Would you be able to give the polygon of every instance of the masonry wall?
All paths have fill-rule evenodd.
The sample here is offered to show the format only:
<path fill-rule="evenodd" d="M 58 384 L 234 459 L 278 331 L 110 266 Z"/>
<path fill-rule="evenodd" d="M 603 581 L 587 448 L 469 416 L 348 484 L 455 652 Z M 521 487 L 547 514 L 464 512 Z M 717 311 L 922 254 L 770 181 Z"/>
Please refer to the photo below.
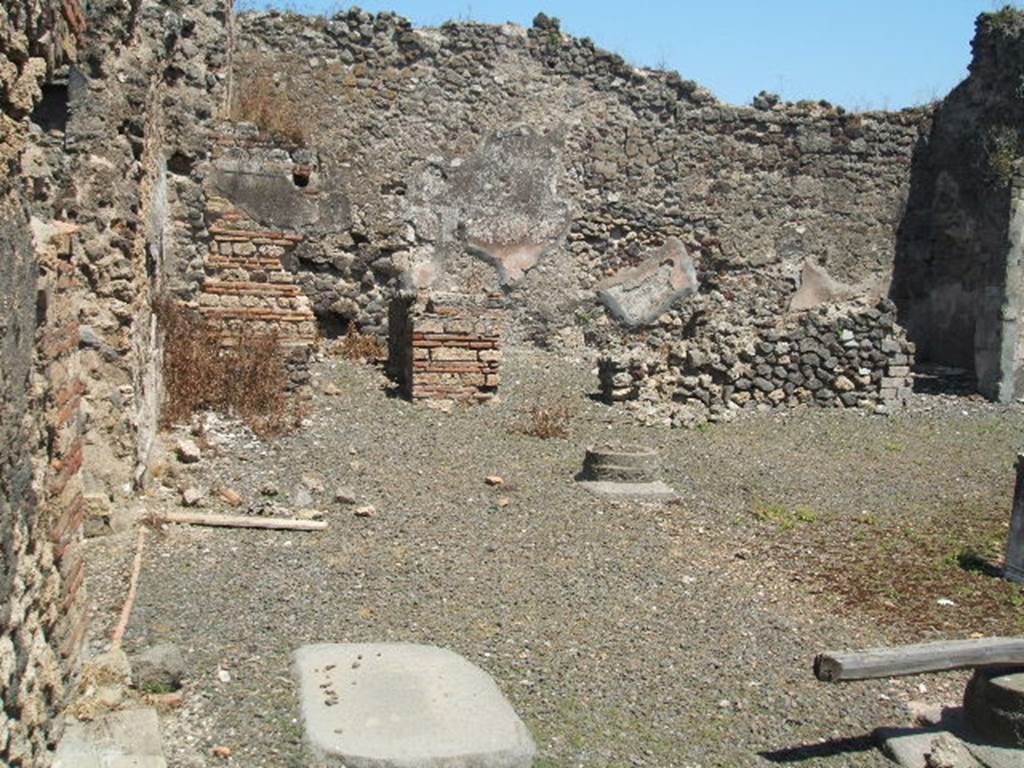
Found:
<path fill-rule="evenodd" d="M 979 391 L 994 399 L 1008 401 L 1022 392 L 1019 299 L 1024 286 L 1020 276 L 1021 196 L 1020 158 L 1024 149 L 1021 127 L 1024 117 L 1021 84 L 1024 73 L 1024 14 L 1006 10 L 980 16 L 977 23 L 970 74 L 939 106 L 931 131 L 923 135 L 914 157 L 910 206 L 900 229 L 892 295 L 900 307 L 901 316 L 917 346 L 922 360 L 966 369 L 976 377 Z"/>
<path fill-rule="evenodd" d="M 85 509 L 118 503 L 146 481 L 149 452 L 157 428 L 160 403 L 160 332 L 152 310 L 153 300 L 185 276 L 191 286 L 203 273 L 202 220 L 190 216 L 190 204 L 202 182 L 192 170 L 209 152 L 208 132 L 226 92 L 230 5 L 226 0 L 192 0 L 172 6 L 153 0 L 92 0 L 86 9 L 78 0 L 15 0 L 0 7 L 0 253 L 4 260 L 0 275 L 0 547 L 0 764 L 15 766 L 47 765 L 56 736 L 55 723 L 86 629 L 80 538 Z"/>
<path fill-rule="evenodd" d="M 0 234 L 0 296 L 0 518 L 0 764 L 29 767 L 43 763 L 54 734 L 50 720 L 62 701 L 65 679 L 73 667 L 84 624 L 81 587 L 82 564 L 77 547 L 82 510 L 79 470 L 81 463 L 80 416 L 81 383 L 77 371 L 78 326 L 73 300 L 62 304 L 60 297 L 74 293 L 73 229 L 39 217 L 30 205 L 31 194 L 21 170 L 38 138 L 28 118 L 42 97 L 42 87 L 74 52 L 84 24 L 82 10 L 77 0 L 58 2 L 27 0 L 4 5 L 0 12 Z"/>
<path fill-rule="evenodd" d="M 403 395 L 414 400 L 437 400 L 463 402 L 485 402 L 493 398 L 501 382 L 501 364 L 504 358 L 501 343 L 504 327 L 501 295 L 477 296 L 442 294 L 430 296 L 398 296 L 392 303 L 389 316 L 389 369 Z"/>
<path fill-rule="evenodd" d="M 699 261 L 704 294 L 730 292 L 729 312 L 741 314 L 745 304 L 767 301 L 775 312 L 784 309 L 805 261 L 823 265 L 834 278 L 865 292 L 885 293 L 895 257 L 896 234 L 909 188 L 912 153 L 928 111 L 852 114 L 821 103 L 782 104 L 765 95 L 753 107 L 730 107 L 674 73 L 636 69 L 590 42 L 565 35 L 552 20 L 539 16 L 531 29 L 463 23 L 416 30 L 398 16 L 351 11 L 326 20 L 274 14 L 243 14 L 239 19 L 236 80 L 262 71 L 277 79 L 316 149 L 325 175 L 348 199 L 350 214 L 319 254 L 313 244 L 299 257 L 298 270 L 316 267 L 317 280 L 304 282 L 322 318 L 334 312 L 366 328 L 384 331 L 388 297 L 402 285 L 468 292 L 503 290 L 509 293 L 513 335 L 547 344 L 580 341 L 595 307 L 597 282 L 636 263 L 671 236 L 681 238 Z M 748 291 L 739 278 L 758 274 L 761 285 Z"/>
<path fill-rule="evenodd" d="M 83 306 L 84 372 L 88 389 L 88 417 L 85 443 L 87 492 L 116 504 L 146 483 L 149 454 L 159 425 L 161 345 L 160 330 L 151 308 L 157 295 L 192 294 L 202 282 L 208 234 L 202 214 L 200 165 L 212 150 L 211 130 L 226 99 L 230 3 L 225 0 L 192 0 L 171 6 L 154 1 L 98 0 L 89 4 L 89 32 L 84 41 L 78 67 L 69 74 L 70 117 L 63 143 L 65 163 L 55 174 L 57 204 L 81 226 L 81 271 L 87 294 Z"/>

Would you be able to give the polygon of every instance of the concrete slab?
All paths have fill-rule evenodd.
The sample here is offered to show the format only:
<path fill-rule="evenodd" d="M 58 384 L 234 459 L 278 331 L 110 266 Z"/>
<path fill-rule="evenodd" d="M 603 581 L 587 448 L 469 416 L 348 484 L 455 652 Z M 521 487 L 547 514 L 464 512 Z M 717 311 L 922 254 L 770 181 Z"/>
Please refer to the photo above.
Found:
<path fill-rule="evenodd" d="M 53 768 L 167 768 L 162 745 L 157 714 L 153 708 L 139 708 L 109 712 L 89 722 L 71 720 L 67 723 L 54 759 Z"/>
<path fill-rule="evenodd" d="M 537 756 L 531 735 L 489 675 L 455 653 L 438 647 L 398 643 L 374 644 L 322 644 L 302 646 L 294 655 L 306 738 L 312 754 L 309 766 L 317 768 L 529 768 Z"/>
<path fill-rule="evenodd" d="M 582 481 L 576 481 L 580 488 L 596 496 L 603 498 L 622 500 L 651 501 L 663 501 L 673 499 L 677 497 L 676 491 L 663 482 L 659 481 L 644 483 L 633 483 L 609 481 Z"/>

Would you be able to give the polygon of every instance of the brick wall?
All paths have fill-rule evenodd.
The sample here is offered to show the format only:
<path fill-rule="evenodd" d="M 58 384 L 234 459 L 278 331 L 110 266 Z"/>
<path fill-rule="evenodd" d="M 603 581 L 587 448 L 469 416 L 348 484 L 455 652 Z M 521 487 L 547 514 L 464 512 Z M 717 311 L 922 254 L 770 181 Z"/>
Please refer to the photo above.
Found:
<path fill-rule="evenodd" d="M 301 379 L 309 352 L 317 340 L 317 326 L 311 303 L 286 265 L 291 253 L 306 239 L 304 234 L 285 227 L 270 229 L 254 220 L 251 215 L 211 185 L 206 189 L 205 212 L 209 241 L 203 262 L 204 274 L 199 297 L 200 313 L 207 319 L 222 329 L 222 343 L 232 345 L 253 334 L 274 335 L 290 353 L 294 378 Z M 242 146 L 248 152 L 261 149 L 275 155 L 276 145 L 243 135 L 226 133 L 217 137 L 213 160 L 214 164 L 227 153 Z M 293 172 L 300 174 L 304 169 L 296 167 Z"/>
<path fill-rule="evenodd" d="M 494 397 L 501 382 L 502 339 L 504 322 L 500 296 L 490 295 L 481 299 L 446 294 L 430 298 L 412 299 L 400 296 L 392 303 L 389 320 L 389 368 L 404 395 L 414 400 L 450 400 L 466 402 L 484 402 Z"/>

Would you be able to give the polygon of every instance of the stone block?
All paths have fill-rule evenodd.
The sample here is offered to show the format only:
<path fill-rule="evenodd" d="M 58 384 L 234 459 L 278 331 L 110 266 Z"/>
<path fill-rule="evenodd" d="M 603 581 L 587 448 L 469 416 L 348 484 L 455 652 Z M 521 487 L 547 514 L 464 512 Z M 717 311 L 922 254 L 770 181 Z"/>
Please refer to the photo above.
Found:
<path fill-rule="evenodd" d="M 373 644 L 325 644 L 304 646 L 295 653 L 295 673 L 298 681 L 301 711 L 307 742 L 317 764 L 333 768 L 344 766 L 373 766 L 377 768 L 529 768 L 536 757 L 536 748 L 529 732 L 491 678 L 482 670 L 450 651 L 436 647 L 397 643 Z"/>

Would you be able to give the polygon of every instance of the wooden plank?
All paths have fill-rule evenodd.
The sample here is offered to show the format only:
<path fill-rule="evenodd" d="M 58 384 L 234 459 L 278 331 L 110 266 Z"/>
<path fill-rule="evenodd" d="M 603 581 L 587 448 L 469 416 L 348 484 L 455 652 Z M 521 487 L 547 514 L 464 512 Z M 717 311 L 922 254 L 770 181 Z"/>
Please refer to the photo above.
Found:
<path fill-rule="evenodd" d="M 1012 637 L 938 642 L 850 652 L 826 652 L 818 655 L 814 662 L 814 672 L 817 679 L 828 682 L 836 682 L 871 679 L 971 668 L 1004 666 L 1013 667 L 1024 667 L 1024 637 Z"/>
<path fill-rule="evenodd" d="M 222 527 L 234 527 L 307 531 L 319 531 L 327 528 L 327 522 L 320 521 L 251 516 L 239 516 L 199 513 L 175 512 L 167 512 L 158 517 L 162 522 Z"/>

